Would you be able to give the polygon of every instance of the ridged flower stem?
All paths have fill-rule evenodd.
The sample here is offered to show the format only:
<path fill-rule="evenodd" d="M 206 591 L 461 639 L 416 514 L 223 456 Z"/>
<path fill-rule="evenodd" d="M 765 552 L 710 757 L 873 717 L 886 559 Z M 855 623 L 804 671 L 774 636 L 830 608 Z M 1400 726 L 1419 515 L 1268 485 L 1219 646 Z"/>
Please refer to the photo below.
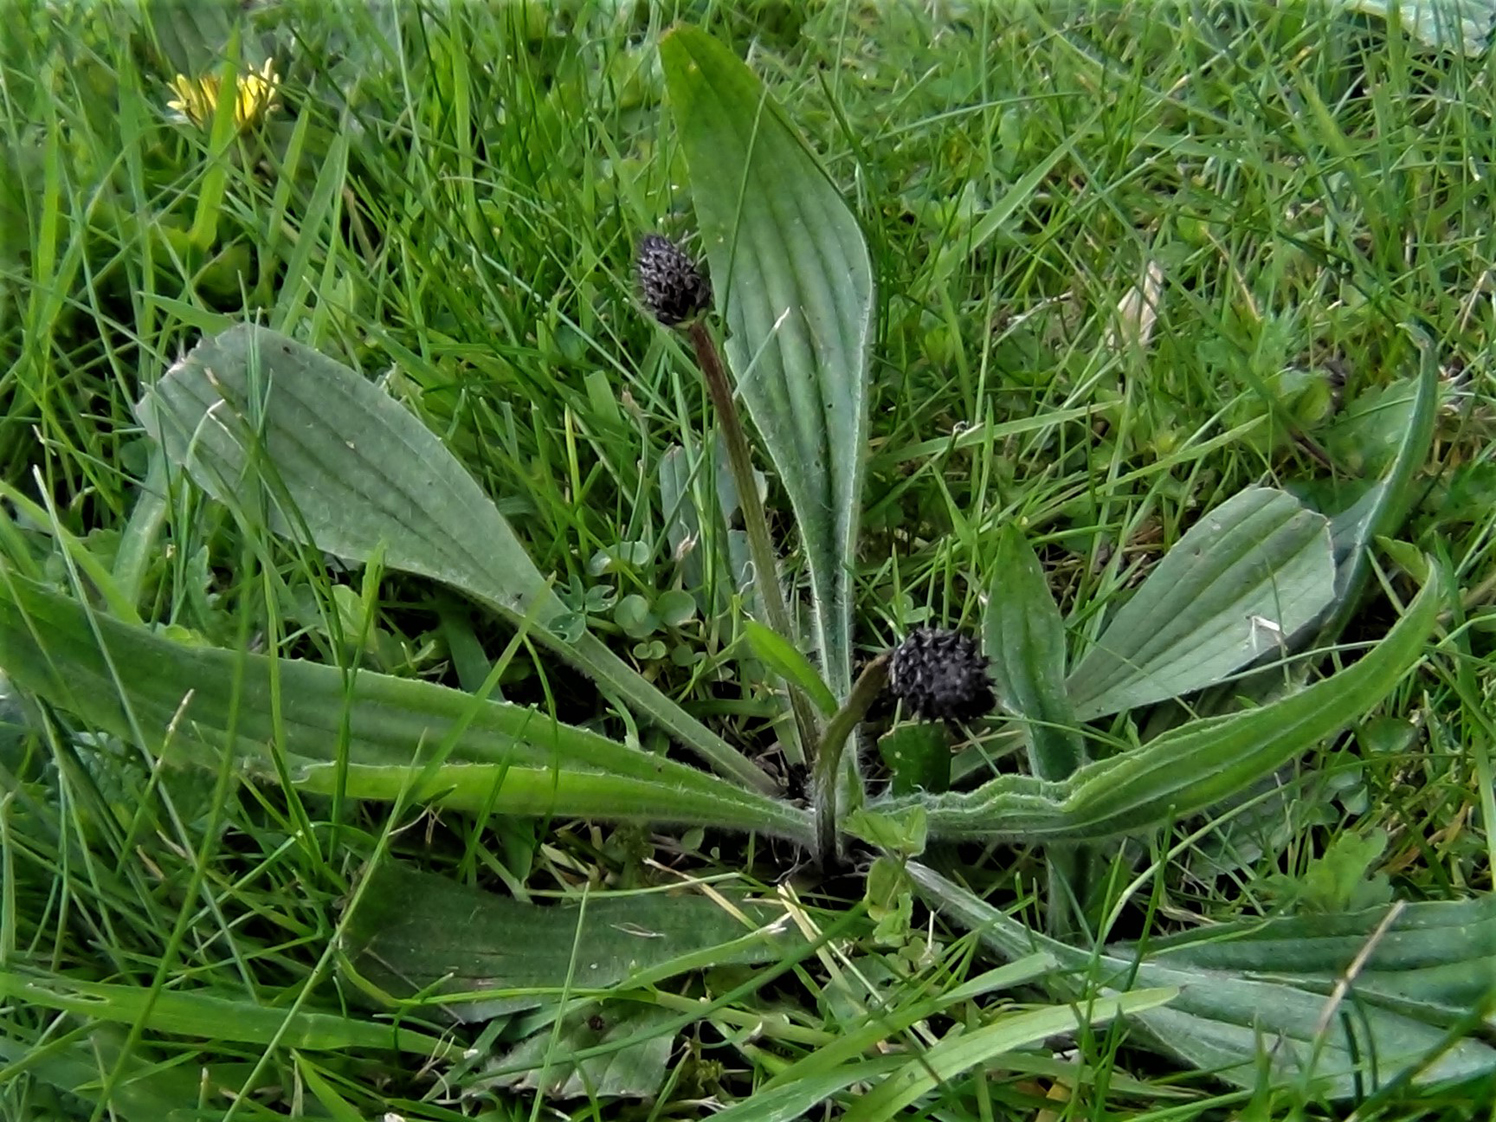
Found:
<path fill-rule="evenodd" d="M 828 723 L 815 760 L 813 773 L 812 796 L 819 862 L 823 869 L 828 869 L 838 857 L 837 778 L 846 743 L 857 725 L 861 722 L 887 685 L 891 653 L 884 653 L 873 660 L 861 672 L 846 701 Z"/>
<path fill-rule="evenodd" d="M 758 590 L 768 625 L 792 644 L 799 646 L 780 586 L 777 561 L 765 512 L 754 477 L 750 446 L 738 412 L 732 388 L 715 343 L 706 325 L 698 319 L 686 329 L 708 389 L 736 485 Z M 800 764 L 816 759 L 820 724 L 810 699 L 794 683 L 787 683 L 798 738 L 787 747 L 791 763 Z"/>

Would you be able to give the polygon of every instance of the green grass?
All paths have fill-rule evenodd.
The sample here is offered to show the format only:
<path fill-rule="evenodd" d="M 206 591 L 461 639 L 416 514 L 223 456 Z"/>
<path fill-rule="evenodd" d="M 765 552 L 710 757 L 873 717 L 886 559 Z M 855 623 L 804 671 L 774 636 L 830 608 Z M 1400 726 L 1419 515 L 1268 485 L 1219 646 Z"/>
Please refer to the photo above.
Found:
<path fill-rule="evenodd" d="M 688 552 L 658 480 L 677 468 L 692 504 L 713 511 L 706 396 L 682 346 L 637 309 L 629 266 L 640 233 L 694 231 L 684 160 L 664 106 L 656 44 L 676 19 L 701 23 L 744 55 L 813 144 L 862 222 L 878 282 L 870 459 L 857 582 L 859 656 L 874 655 L 919 622 L 976 629 L 1001 527 L 1020 521 L 1066 614 L 1072 654 L 1197 517 L 1251 483 L 1274 483 L 1334 511 L 1383 466 L 1395 438 L 1385 388 L 1418 368 L 1411 328 L 1434 339 L 1444 394 L 1434 452 L 1401 538 L 1431 553 L 1459 593 L 1424 661 L 1377 714 L 1230 807 L 1103 856 L 1102 903 L 1124 939 L 1354 899 L 1458 900 L 1492 890 L 1496 481 L 1493 379 L 1495 97 L 1490 59 L 1428 53 L 1379 22 L 1292 4 L 1044 5 L 681 4 L 676 8 L 580 3 L 413 8 L 257 4 L 235 24 L 221 8 L 15 4 L 0 42 L 0 477 L 6 485 L 5 568 L 93 596 L 77 565 L 85 552 L 127 581 L 139 618 L 213 643 L 479 688 L 514 632 L 454 594 L 413 578 L 352 571 L 235 518 L 177 478 L 162 504 L 146 494 L 154 454 L 131 405 L 200 336 L 251 316 L 358 367 L 418 413 L 492 495 L 562 596 L 671 697 L 748 751 L 770 750 L 778 708 L 739 650 L 728 541 L 710 518 Z M 631 1118 L 699 1118 L 881 1017 L 889 1047 L 916 1055 L 1030 991 L 980 979 L 996 965 L 968 934 L 922 911 L 887 920 L 857 874 L 821 881 L 788 847 L 755 839 L 310 799 L 235 774 L 165 770 L 138 745 L 92 734 L 64 713 L 8 689 L 0 738 L 0 969 L 51 991 L 50 1001 L 9 985 L 0 1004 L 0 1118 Z M 630 989 L 603 1006 L 677 1023 L 658 1100 L 545 1099 L 533 1088 L 564 1050 L 554 1003 L 455 1026 L 429 1007 L 404 1008 L 405 1053 L 346 967 L 364 868 L 391 858 L 528 903 L 700 881 L 758 892 L 828 943 L 783 961 L 716 966 Z M 1238 1092 L 1147 1052 L 1118 1024 L 1077 1034 L 1083 1078 L 1030 1041 L 967 1068 L 900 1116 L 940 1118 L 1334 1118 L 1351 1110 L 1282 1091 Z M 218 71 L 230 56 L 278 63 L 284 106 L 240 136 L 227 112 L 202 127 L 170 118 L 170 78 Z M 522 642 L 497 676 L 503 696 L 662 750 L 664 737 L 608 708 L 586 681 Z M 954 848 L 944 855 L 990 903 L 1044 926 L 1043 855 L 1021 846 Z M 1486 1118 L 1490 1087 L 1392 1089 L 1361 1104 L 1357 1119 Z M 1346 637 L 1380 636 L 1414 586 L 1386 557 Z M 637 600 L 658 610 L 698 564 L 704 611 L 641 633 Z M 1157 319 L 1142 342 L 1124 311 L 1153 266 Z M 490 1074 L 527 1036 L 539 1064 L 528 1084 Z M 1124 716 L 1095 735 L 1123 746 L 1151 731 Z M 769 516 L 791 549 L 790 511 L 770 480 Z M 205 990 L 237 1009 L 172 1005 L 177 991 Z M 582 946 L 556 990 L 581 990 Z"/>

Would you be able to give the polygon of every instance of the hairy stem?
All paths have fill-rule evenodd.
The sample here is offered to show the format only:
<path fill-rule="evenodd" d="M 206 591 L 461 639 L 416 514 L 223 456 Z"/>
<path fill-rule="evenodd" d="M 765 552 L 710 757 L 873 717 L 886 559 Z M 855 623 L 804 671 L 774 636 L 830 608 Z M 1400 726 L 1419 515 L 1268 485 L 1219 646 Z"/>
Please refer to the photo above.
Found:
<path fill-rule="evenodd" d="M 706 383 L 735 481 L 759 593 L 768 625 L 793 644 L 799 645 L 779 583 L 777 560 L 765 513 L 754 478 L 750 446 L 733 396 L 733 390 L 714 341 L 705 324 L 698 320 L 688 326 L 687 332 Z M 802 690 L 792 683 L 787 683 L 798 736 L 788 747 L 792 764 L 816 758 L 819 724 L 815 709 Z"/>
<path fill-rule="evenodd" d="M 838 858 L 837 778 L 846 742 L 887 685 L 891 653 L 884 653 L 868 664 L 859 676 L 844 704 L 828 723 L 814 764 L 813 781 L 813 805 L 819 863 L 826 869 Z"/>

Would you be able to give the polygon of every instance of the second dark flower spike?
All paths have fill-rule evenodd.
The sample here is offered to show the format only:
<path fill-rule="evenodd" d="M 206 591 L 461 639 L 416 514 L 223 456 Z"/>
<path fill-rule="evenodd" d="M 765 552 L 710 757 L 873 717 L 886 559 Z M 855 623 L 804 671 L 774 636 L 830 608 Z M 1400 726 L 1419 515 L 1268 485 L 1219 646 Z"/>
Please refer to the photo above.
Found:
<path fill-rule="evenodd" d="M 712 299 L 710 283 L 692 259 L 670 240 L 658 234 L 647 234 L 640 240 L 636 260 L 636 273 L 644 303 L 657 320 L 666 327 L 674 327 L 691 320 L 709 309 Z"/>
<path fill-rule="evenodd" d="M 988 713 L 996 703 L 987 670 L 988 660 L 980 654 L 974 640 L 957 632 L 932 628 L 918 628 L 911 631 L 893 654 L 889 682 L 892 692 L 921 718 L 951 721 L 969 721 Z"/>

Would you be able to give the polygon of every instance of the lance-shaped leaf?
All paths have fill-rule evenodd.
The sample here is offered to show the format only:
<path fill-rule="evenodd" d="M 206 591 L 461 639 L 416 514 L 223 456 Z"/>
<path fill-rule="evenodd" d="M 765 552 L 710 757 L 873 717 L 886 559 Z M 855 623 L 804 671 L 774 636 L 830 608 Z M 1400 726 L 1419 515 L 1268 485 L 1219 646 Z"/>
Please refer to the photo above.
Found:
<path fill-rule="evenodd" d="M 1166 555 L 1133 597 L 1120 610 L 1070 675 L 1067 687 L 1078 718 L 1085 720 L 1167 699 L 1209 686 L 1273 650 L 1315 620 L 1333 600 L 1335 567 L 1327 520 L 1281 491 L 1255 487 L 1244 490 L 1202 518 Z"/>
<path fill-rule="evenodd" d="M 1449 1026 L 1461 1015 L 1485 1007 L 1488 1023 L 1496 1027 L 1496 896 L 1488 893 L 1467 900 L 1420 902 L 1398 907 L 1389 924 L 1387 907 L 1340 914 L 1313 914 L 1217 926 L 1155 942 L 1148 949 L 1149 958 L 1164 966 L 1234 973 L 1271 981 L 1291 966 L 1294 984 L 1329 995 L 1345 975 L 1348 965 L 1369 950 L 1352 982 L 1355 995 L 1436 1026 Z"/>
<path fill-rule="evenodd" d="M 489 1066 L 501 1073 L 477 1078 L 471 1086 L 470 1094 L 486 1088 L 536 1091 L 555 1099 L 654 1097 L 670 1068 L 670 1055 L 675 1045 L 676 1014 L 667 1009 L 638 1002 L 609 1006 L 589 1001 L 566 1010 L 559 1026 L 547 1025 Z"/>
<path fill-rule="evenodd" d="M 1074 710 L 1065 689 L 1065 644 L 1063 622 L 1036 554 L 1019 528 L 1011 523 L 1001 532 L 984 615 L 984 641 L 999 699 L 1004 708 L 1024 721 L 1032 773 L 1043 779 L 1060 780 L 1070 776 L 1085 760 L 1084 745 L 1077 730 Z"/>
<path fill-rule="evenodd" d="M 468 809 L 532 815 L 572 815 L 698 825 L 722 825 L 809 840 L 812 835 L 807 813 L 682 764 L 555 721 L 533 708 L 491 701 L 434 684 L 362 671 L 349 678 L 337 667 L 179 643 L 138 626 L 91 614 L 76 601 L 0 569 L 0 664 L 12 681 L 101 729 L 128 739 L 138 734 L 171 762 L 216 766 L 222 751 L 231 751 L 252 771 L 269 772 L 277 755 L 291 762 L 293 780 L 314 791 L 383 799 L 416 793 Z M 444 767 L 427 768 L 443 753 Z"/>
<path fill-rule="evenodd" d="M 1336 563 L 1335 592 L 1337 606 L 1321 630 L 1322 639 L 1334 640 L 1355 609 L 1370 569 L 1369 546 L 1376 537 L 1395 535 L 1417 499 L 1418 471 L 1428 459 L 1436 425 L 1439 397 L 1439 369 L 1435 349 L 1428 339 L 1418 338 L 1419 372 L 1406 399 L 1406 412 L 1397 449 L 1383 476 L 1354 504 L 1334 517 L 1330 523 Z"/>
<path fill-rule="evenodd" d="M 362 979 L 393 997 L 438 1005 L 458 1020 L 473 1021 L 539 1005 L 568 991 L 594 992 L 627 983 L 635 987 L 708 966 L 776 961 L 806 944 L 794 928 L 777 923 L 784 913 L 733 899 L 734 915 L 719 896 L 650 894 L 590 897 L 582 907 L 532 905 L 456 883 L 444 877 L 389 863 L 375 871 L 346 927 L 343 948 L 348 962 Z"/>
<path fill-rule="evenodd" d="M 1378 538 L 1396 534 L 1416 501 L 1422 482 L 1418 473 L 1430 455 L 1439 403 L 1438 364 L 1432 344 L 1417 333 L 1421 365 L 1416 379 L 1386 387 L 1386 407 L 1394 416 L 1388 429 L 1402 434 L 1380 479 L 1368 486 L 1355 502 L 1330 518 L 1330 530 L 1335 566 L 1333 601 L 1314 626 L 1285 638 L 1285 651 L 1291 654 L 1335 642 L 1360 604 L 1371 569 L 1371 544 Z M 1267 665 L 1251 674 L 1223 684 L 1196 699 L 1193 706 L 1197 713 L 1207 714 L 1238 709 L 1244 696 L 1263 702 L 1306 679 L 1312 664 L 1301 658 L 1285 672 L 1280 666 Z"/>
<path fill-rule="evenodd" d="M 300 790 L 330 795 L 340 790 L 349 797 L 389 802 L 400 798 L 471 812 L 538 817 L 580 817 L 594 820 L 712 827 L 788 837 L 809 845 L 808 818 L 797 808 L 740 790 L 707 775 L 707 785 L 694 778 L 702 773 L 676 765 L 648 778 L 577 767 L 540 767 L 501 763 L 443 763 L 436 766 L 320 763 L 303 765 L 292 772 L 292 780 Z"/>
<path fill-rule="evenodd" d="M 535 635 L 725 774 L 764 791 L 773 786 L 761 770 L 639 676 L 592 634 L 564 635 L 564 609 L 495 505 L 437 438 L 405 407 L 348 367 L 279 333 L 243 324 L 199 345 L 155 386 L 136 408 L 143 424 L 177 466 L 184 467 L 206 492 L 240 510 L 266 512 L 272 528 L 350 561 L 364 562 L 379 554 L 387 567 L 445 582 L 482 601 L 517 623 L 533 613 Z"/>
<path fill-rule="evenodd" d="M 1065 782 L 1048 782 L 1029 776 L 1002 776 L 971 792 L 884 799 L 872 806 L 889 813 L 907 806 L 924 806 L 931 837 L 1009 838 L 1056 842 L 1080 841 L 1144 831 L 1211 806 L 1267 774 L 1354 721 L 1381 701 L 1420 657 L 1435 624 L 1442 593 L 1436 578 L 1420 592 L 1393 630 L 1354 665 L 1303 690 L 1255 710 L 1189 723 L 1119 756 L 1085 765 Z"/>
<path fill-rule="evenodd" d="M 698 29 L 682 26 L 666 36 L 660 47 L 671 107 L 690 172 L 692 196 L 713 280 L 728 325 L 727 354 L 742 397 L 793 506 L 805 551 L 814 597 L 816 635 L 827 679 L 840 699 L 851 690 L 850 627 L 853 551 L 858 528 L 867 438 L 866 370 L 873 309 L 873 281 L 869 255 L 854 216 L 798 132 L 749 69 L 726 48 Z"/>
<path fill-rule="evenodd" d="M 1345 1015 L 1336 1015 L 1321 987 L 1327 962 L 1338 976 L 1345 974 L 1376 928 L 1380 915 L 1335 918 L 1332 922 L 1343 938 L 1352 924 L 1360 924 L 1360 939 L 1344 938 L 1332 960 L 1323 946 L 1304 956 L 1310 972 L 1301 978 L 1294 947 L 1280 943 L 1274 980 L 1262 980 L 1233 970 L 1194 966 L 1186 956 L 1150 955 L 1140 960 L 1134 948 L 1108 948 L 1101 952 L 1071 947 L 1038 934 L 928 867 L 911 862 L 907 871 L 928 903 L 972 931 L 999 956 L 1013 960 L 1040 950 L 1049 953 L 1087 989 L 1099 988 L 1103 994 L 1146 987 L 1177 986 L 1179 995 L 1166 1006 L 1140 1010 L 1131 1017 L 1158 1049 L 1243 1087 L 1259 1086 L 1265 1072 L 1273 1083 L 1303 1086 L 1336 1099 L 1364 1093 L 1408 1073 L 1417 1084 L 1470 1078 L 1496 1072 L 1496 1050 L 1475 1039 L 1446 1040 L 1446 1030 L 1388 1007 L 1353 988 L 1340 1003 Z M 1466 960 L 1466 967 L 1489 970 L 1488 952 Z M 1446 949 L 1470 948 L 1454 939 Z"/>

